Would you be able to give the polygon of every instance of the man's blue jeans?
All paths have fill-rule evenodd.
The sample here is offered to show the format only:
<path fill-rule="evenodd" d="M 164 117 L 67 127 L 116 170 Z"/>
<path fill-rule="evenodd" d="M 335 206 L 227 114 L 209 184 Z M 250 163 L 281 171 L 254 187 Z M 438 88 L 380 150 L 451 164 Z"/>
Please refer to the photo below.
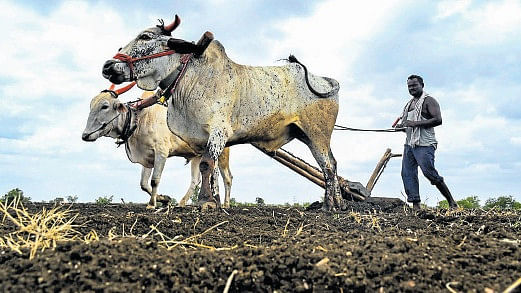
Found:
<path fill-rule="evenodd" d="M 405 145 L 403 154 L 401 174 L 408 202 L 420 202 L 418 175 L 418 165 L 426 178 L 434 185 L 436 185 L 443 182 L 443 178 L 439 175 L 434 166 L 435 150 L 435 146 L 415 146 L 414 148 L 408 145 Z"/>

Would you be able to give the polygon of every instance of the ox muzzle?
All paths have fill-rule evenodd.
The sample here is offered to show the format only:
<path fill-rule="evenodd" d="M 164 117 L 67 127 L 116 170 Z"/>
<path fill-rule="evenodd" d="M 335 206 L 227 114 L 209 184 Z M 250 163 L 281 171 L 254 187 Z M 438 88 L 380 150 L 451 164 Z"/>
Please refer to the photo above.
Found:
<path fill-rule="evenodd" d="M 125 72 L 124 67 L 127 66 L 126 63 L 120 61 L 112 60 L 107 60 L 104 64 L 102 69 L 102 73 L 103 77 L 107 79 L 111 82 L 115 84 L 120 84 L 126 81 Z"/>
<path fill-rule="evenodd" d="M 97 138 L 91 137 L 91 134 L 93 133 L 88 133 L 84 132 L 83 134 L 82 132 L 82 140 L 88 142 L 95 141 L 96 139 Z"/>

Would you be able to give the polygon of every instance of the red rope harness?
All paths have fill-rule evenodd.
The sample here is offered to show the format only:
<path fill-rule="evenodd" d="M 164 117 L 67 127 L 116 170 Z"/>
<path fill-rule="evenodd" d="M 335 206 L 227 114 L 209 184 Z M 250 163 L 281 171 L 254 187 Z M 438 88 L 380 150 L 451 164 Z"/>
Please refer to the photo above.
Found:
<path fill-rule="evenodd" d="M 130 79 L 133 80 L 135 75 L 134 74 L 134 63 L 141 60 L 150 59 L 156 58 L 169 55 L 176 53 L 173 49 L 145 56 L 133 58 L 127 54 L 118 53 L 112 58 L 125 62 L 129 66 L 130 70 Z M 180 80 L 184 74 L 186 70 L 187 66 L 193 55 L 192 53 L 188 54 L 185 54 L 181 57 L 180 61 L 182 65 L 182 68 L 179 74 L 176 78 L 174 82 L 168 87 L 168 91 L 166 99 L 173 94 Z M 159 98 L 157 94 L 144 100 L 139 100 L 134 103 L 129 104 L 136 109 L 141 109 L 155 104 Z M 125 92 L 132 87 L 136 82 L 128 86 L 121 93 Z M 163 104 L 162 102 L 159 103 Z"/>
<path fill-rule="evenodd" d="M 140 110 L 149 107 L 157 103 L 162 104 L 160 105 L 166 106 L 166 102 L 175 91 L 181 79 L 186 71 L 187 66 L 193 55 L 191 52 L 190 54 L 186 54 L 182 55 L 180 61 L 182 65 L 181 70 L 174 80 L 163 92 L 160 88 L 153 96 L 141 100 L 139 100 L 129 104 L 133 109 Z"/>
<path fill-rule="evenodd" d="M 156 58 L 173 54 L 176 52 L 173 50 L 168 50 L 161 52 L 145 56 L 134 58 L 128 55 L 120 53 L 117 53 L 113 58 L 121 61 L 127 63 L 130 69 L 130 79 L 133 80 L 134 76 L 134 63 L 137 61 Z"/>
<path fill-rule="evenodd" d="M 172 95 L 177 87 L 178 84 L 185 72 L 189 61 L 190 61 L 192 56 L 193 56 L 193 53 L 189 53 L 191 54 L 186 54 L 181 57 L 180 61 L 183 65 L 182 69 L 179 75 L 176 79 L 170 91 L 170 95 Z"/>

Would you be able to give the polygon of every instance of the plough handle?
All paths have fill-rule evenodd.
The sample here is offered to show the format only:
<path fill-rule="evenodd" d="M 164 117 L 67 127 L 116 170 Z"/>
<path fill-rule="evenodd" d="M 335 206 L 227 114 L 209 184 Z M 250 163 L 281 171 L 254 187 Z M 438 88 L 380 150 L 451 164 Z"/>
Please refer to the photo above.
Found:
<path fill-rule="evenodd" d="M 397 118 L 392 125 L 392 128 L 396 127 L 396 126 L 401 119 L 402 117 L 401 116 Z"/>

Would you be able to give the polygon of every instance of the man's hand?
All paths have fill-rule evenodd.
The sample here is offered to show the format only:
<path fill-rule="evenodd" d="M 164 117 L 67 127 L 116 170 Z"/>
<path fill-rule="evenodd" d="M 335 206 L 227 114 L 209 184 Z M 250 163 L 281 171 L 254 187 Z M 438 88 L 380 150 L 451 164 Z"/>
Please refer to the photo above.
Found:
<path fill-rule="evenodd" d="M 403 122 L 401 126 L 404 127 L 417 127 L 418 125 L 419 124 L 415 121 L 407 120 Z"/>
<path fill-rule="evenodd" d="M 397 130 L 395 131 L 401 131 L 405 132 L 406 130 L 405 126 L 404 125 L 400 123 L 401 124 L 396 124 L 393 128 Z"/>

